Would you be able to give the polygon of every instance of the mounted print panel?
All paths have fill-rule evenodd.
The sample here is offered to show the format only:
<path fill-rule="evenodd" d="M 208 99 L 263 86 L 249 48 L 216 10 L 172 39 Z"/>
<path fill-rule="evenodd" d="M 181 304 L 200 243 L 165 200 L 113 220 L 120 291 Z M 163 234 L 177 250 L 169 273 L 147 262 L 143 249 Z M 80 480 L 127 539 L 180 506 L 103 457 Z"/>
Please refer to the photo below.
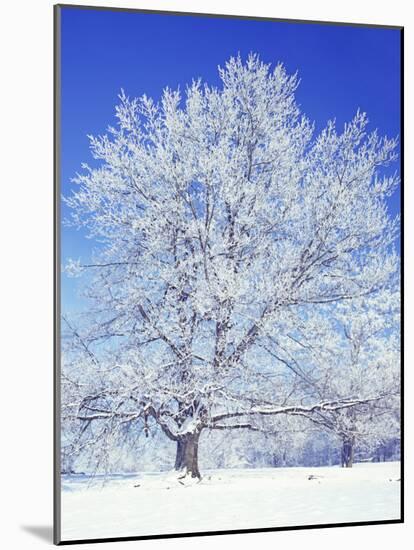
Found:
<path fill-rule="evenodd" d="M 401 314 L 402 36 L 402 28 L 56 5 L 55 10 L 55 136 L 56 196 L 55 543 L 67 543 L 360 524 L 402 522 L 400 385 L 401 381 Z"/>

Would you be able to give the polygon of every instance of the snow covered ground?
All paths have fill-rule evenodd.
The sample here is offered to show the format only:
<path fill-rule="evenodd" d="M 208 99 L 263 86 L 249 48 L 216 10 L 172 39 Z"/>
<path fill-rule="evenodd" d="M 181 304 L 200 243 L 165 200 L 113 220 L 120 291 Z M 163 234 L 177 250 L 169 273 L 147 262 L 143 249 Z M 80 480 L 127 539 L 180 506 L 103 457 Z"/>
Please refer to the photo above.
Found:
<path fill-rule="evenodd" d="M 255 528 L 398 519 L 400 515 L 400 463 L 394 463 L 358 464 L 351 469 L 343 469 L 338 467 L 300 468 L 235 469 L 206 471 L 200 483 L 182 487 L 170 474 L 157 474 L 112 475 L 105 483 L 99 475 L 92 480 L 85 476 L 63 476 L 62 507 L 62 539 L 66 540 L 206 531 Z"/>

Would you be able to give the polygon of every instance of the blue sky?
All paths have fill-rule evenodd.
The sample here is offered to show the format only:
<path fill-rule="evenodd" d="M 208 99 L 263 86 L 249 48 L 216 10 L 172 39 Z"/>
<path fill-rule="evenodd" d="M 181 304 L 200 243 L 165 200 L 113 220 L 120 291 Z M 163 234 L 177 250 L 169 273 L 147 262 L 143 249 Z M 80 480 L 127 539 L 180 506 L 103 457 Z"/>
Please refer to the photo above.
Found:
<path fill-rule="evenodd" d="M 336 118 L 339 127 L 352 118 L 358 108 L 368 113 L 371 129 L 378 128 L 380 134 L 395 136 L 400 134 L 400 30 L 390 29 L 217 18 L 61 8 L 61 64 L 62 76 L 61 99 L 61 177 L 63 194 L 69 193 L 71 187 L 70 180 L 80 170 L 82 161 L 92 164 L 87 135 L 104 133 L 107 126 L 115 123 L 114 110 L 121 87 L 130 96 L 148 95 L 158 99 L 164 86 L 185 88 L 185 84 L 197 76 L 212 84 L 219 84 L 217 67 L 239 52 L 244 58 L 250 52 L 258 52 L 264 62 L 283 62 L 289 72 L 297 71 L 301 80 L 296 96 L 302 110 L 316 125 L 316 130 L 320 130 L 330 118 Z M 69 257 L 87 259 L 92 243 L 86 240 L 85 233 L 62 227 L 62 263 Z M 76 310 L 82 302 L 75 295 L 81 279 L 70 279 L 62 275 L 62 309 L 68 311 Z M 396 215 L 400 208 L 398 192 L 390 201 L 391 212 Z M 63 205 L 62 212 L 63 219 L 69 213 Z"/>

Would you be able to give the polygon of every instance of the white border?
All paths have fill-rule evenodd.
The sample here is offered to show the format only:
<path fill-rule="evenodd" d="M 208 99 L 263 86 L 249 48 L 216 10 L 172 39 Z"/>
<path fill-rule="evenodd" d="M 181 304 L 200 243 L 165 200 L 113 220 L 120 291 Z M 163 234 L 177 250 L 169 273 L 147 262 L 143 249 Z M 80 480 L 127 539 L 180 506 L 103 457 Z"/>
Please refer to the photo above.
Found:
<path fill-rule="evenodd" d="M 0 93 L 1 97 L 0 137 L 2 145 L 0 189 L 1 281 L 1 397 L 2 420 L 0 461 L 1 497 L 3 504 L 1 541 L 6 549 L 30 548 L 46 544 L 45 540 L 28 531 L 28 527 L 52 527 L 52 334 L 53 324 L 52 301 L 52 238 L 53 234 L 52 153 L 53 138 L 52 129 L 53 82 L 52 0 L 21 0 L 2 4 L 0 23 L 0 51 L 2 56 Z M 414 334 L 411 310 L 414 284 L 413 256 L 410 235 L 414 235 L 414 218 L 409 215 L 414 203 L 411 187 L 413 108 L 409 99 L 414 97 L 413 74 L 413 22 L 409 3 L 403 0 L 383 1 L 348 0 L 341 2 L 294 0 L 279 3 L 266 0 L 193 0 L 101 1 L 88 0 L 85 4 L 135 8 L 261 16 L 268 17 L 369 23 L 405 26 L 406 168 L 405 186 L 406 220 L 405 234 L 406 306 L 406 520 L 410 521 L 412 507 L 410 496 L 411 477 L 410 469 L 413 446 L 410 435 L 410 418 L 414 412 L 410 394 L 413 387 L 410 360 L 413 356 L 410 334 Z M 373 547 L 377 550 L 408 546 L 408 540 L 414 537 L 414 526 L 406 525 L 389 525 L 207 537 L 192 539 L 181 539 L 112 543 L 110 549 L 138 545 L 143 550 L 151 548 L 210 548 L 213 544 L 216 549 L 247 547 L 303 549 L 341 549 Z"/>

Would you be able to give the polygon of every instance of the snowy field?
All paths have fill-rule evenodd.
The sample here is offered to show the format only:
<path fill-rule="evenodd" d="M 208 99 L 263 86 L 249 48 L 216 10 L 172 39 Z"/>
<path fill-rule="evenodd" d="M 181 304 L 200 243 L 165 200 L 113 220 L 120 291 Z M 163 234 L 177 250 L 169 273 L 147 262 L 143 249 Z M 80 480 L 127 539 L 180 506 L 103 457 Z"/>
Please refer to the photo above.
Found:
<path fill-rule="evenodd" d="M 205 472 L 201 483 L 184 486 L 169 474 L 153 474 L 113 475 L 103 484 L 103 477 L 96 477 L 93 481 L 84 476 L 63 477 L 62 506 L 62 540 L 194 532 L 199 531 L 240 529 L 398 519 L 400 515 L 400 463 L 358 464 L 349 470 L 337 467 L 214 470 Z"/>

